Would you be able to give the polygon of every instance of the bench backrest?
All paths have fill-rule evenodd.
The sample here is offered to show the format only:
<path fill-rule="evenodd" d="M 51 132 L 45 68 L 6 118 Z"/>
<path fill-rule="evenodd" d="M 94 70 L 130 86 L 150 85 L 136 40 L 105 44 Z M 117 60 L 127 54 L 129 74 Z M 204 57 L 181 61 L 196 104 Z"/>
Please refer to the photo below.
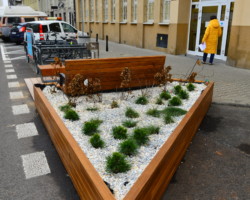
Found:
<path fill-rule="evenodd" d="M 65 60 L 65 87 L 69 84 L 76 74 L 80 74 L 84 76 L 85 79 L 92 78 L 96 78 L 100 79 L 102 91 L 109 90 L 114 90 L 120 89 L 121 81 L 121 73 L 127 66 L 130 70 L 131 74 L 131 81 L 128 88 L 138 87 L 151 86 L 155 83 L 154 76 L 157 72 L 161 72 L 163 70 L 165 61 L 165 56 L 143 56 L 141 57 L 128 57 L 110 58 L 92 59 L 70 60 Z"/>

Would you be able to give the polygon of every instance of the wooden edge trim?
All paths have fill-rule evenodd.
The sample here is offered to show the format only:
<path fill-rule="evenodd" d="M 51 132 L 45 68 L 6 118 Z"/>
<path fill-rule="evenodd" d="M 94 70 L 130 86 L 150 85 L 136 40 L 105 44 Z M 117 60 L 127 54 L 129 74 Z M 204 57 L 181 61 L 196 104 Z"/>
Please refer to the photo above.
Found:
<path fill-rule="evenodd" d="M 88 191 L 83 191 L 84 187 L 83 189 L 78 183 L 77 179 L 79 178 L 86 182 L 89 182 L 91 186 L 90 188 L 95 196 L 89 196 L 86 198 L 91 199 L 95 198 L 102 199 L 108 199 L 112 200 L 114 197 L 105 184 L 103 180 L 90 162 L 77 143 L 58 115 L 54 109 L 50 104 L 39 88 L 34 87 L 35 105 L 51 137 L 52 141 L 55 146 L 60 157 L 64 164 L 79 195 L 82 199 L 87 197 L 80 194 L 86 193 L 84 195 L 88 194 Z M 53 128 L 50 124 L 46 119 L 49 115 L 55 119 L 57 128 L 61 130 L 60 133 L 56 132 L 53 132 Z M 60 137 L 63 137 L 63 143 L 62 148 L 59 148 L 57 143 L 55 140 L 56 134 L 61 134 Z M 81 171 L 83 168 L 88 176 L 81 177 L 79 173 L 75 169 L 79 168 Z M 71 155 L 79 159 L 70 160 Z M 69 152 L 63 150 L 67 149 Z"/>
<path fill-rule="evenodd" d="M 166 188 L 175 172 L 181 160 L 184 155 L 189 144 L 193 136 L 196 132 L 211 103 L 212 99 L 213 89 L 214 84 L 212 81 L 202 93 L 195 103 L 171 135 L 148 165 L 127 194 L 123 200 L 140 199 L 144 199 L 148 196 L 155 198 L 152 199 L 157 199 L 161 197 Z M 205 110 L 201 113 L 201 117 L 198 122 L 196 120 L 196 125 L 190 133 L 190 137 L 186 141 L 182 141 L 183 143 L 182 147 L 178 146 L 181 150 L 178 155 L 174 155 L 174 151 L 176 151 L 176 144 L 177 139 L 181 139 L 183 130 L 188 126 L 189 126 L 192 120 L 200 111 L 200 110 L 205 105 Z M 158 178 L 165 174 L 159 175 L 160 171 L 164 171 L 163 166 L 161 166 L 161 163 L 165 163 L 169 161 L 174 163 L 170 168 L 166 169 L 168 173 L 162 182 L 158 182 Z M 156 174 L 159 176 L 155 179 Z M 173 154 L 173 155 L 168 156 L 168 154 Z"/>

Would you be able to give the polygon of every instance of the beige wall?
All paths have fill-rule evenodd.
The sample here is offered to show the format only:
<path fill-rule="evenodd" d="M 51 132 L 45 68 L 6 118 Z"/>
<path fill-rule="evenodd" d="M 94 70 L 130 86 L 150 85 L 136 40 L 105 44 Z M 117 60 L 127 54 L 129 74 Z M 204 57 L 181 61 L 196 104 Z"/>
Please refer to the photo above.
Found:
<path fill-rule="evenodd" d="M 23 0 L 23 5 L 32 7 L 34 10 L 39 10 L 38 4 L 38 0 Z"/>
<path fill-rule="evenodd" d="M 228 54 L 227 63 L 232 66 L 243 68 L 247 68 L 250 69 L 250 38 L 249 40 L 250 32 L 250 15 L 249 11 L 250 5 L 250 1 L 248 0 L 236 0 L 234 10 L 232 25 L 230 37 Z"/>

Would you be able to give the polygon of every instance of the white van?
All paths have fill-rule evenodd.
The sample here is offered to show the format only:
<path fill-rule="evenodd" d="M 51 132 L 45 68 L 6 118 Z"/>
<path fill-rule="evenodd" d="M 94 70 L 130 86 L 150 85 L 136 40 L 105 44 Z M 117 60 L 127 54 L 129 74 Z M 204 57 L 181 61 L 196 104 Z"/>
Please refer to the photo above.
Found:
<path fill-rule="evenodd" d="M 10 39 L 10 29 L 14 26 L 12 25 L 25 22 L 36 21 L 42 19 L 47 16 L 47 14 L 43 12 L 33 10 L 31 7 L 27 6 L 6 6 L 8 7 L 4 7 L 3 12 L 1 17 L 0 26 L 0 38 L 1 38 L 5 41 L 11 40 Z"/>

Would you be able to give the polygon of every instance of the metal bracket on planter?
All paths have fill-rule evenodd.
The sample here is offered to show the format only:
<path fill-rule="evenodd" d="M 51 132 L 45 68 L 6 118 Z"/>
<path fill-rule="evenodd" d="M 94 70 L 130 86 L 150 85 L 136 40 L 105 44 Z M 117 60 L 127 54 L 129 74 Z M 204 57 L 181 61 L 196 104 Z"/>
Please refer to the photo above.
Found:
<path fill-rule="evenodd" d="M 65 81 L 65 74 L 63 73 L 59 73 L 59 82 L 60 86 L 64 86 L 63 85 Z"/>

